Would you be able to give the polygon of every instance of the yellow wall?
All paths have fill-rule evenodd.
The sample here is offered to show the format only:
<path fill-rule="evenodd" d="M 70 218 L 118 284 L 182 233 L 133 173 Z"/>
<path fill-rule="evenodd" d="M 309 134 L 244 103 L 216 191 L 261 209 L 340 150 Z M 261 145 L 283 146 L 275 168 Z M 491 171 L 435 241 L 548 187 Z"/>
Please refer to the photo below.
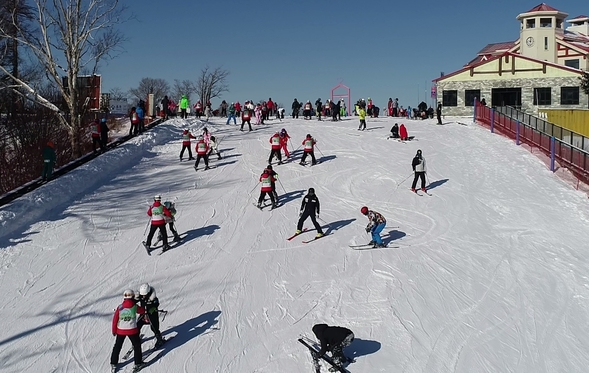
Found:
<path fill-rule="evenodd" d="M 547 121 L 589 138 L 589 110 L 577 110 L 571 109 L 567 110 L 551 109 L 540 109 L 539 112 L 545 114 Z"/>
<path fill-rule="evenodd" d="M 497 73 L 490 73 L 493 71 L 497 71 L 499 67 L 499 60 L 495 60 L 475 67 L 474 71 L 478 73 L 483 72 L 487 72 L 487 74 L 475 74 L 471 78 L 469 69 L 456 75 L 442 79 L 446 82 L 479 81 L 478 80 L 494 81 L 509 80 L 516 78 L 521 79 L 545 78 L 568 77 L 579 77 L 578 73 L 562 69 L 549 65 L 546 66 L 546 75 L 541 71 L 518 71 L 516 70 L 537 69 L 542 69 L 542 63 L 512 56 L 509 56 L 509 62 L 505 62 L 506 58 L 501 56 L 503 72 L 501 76 Z M 516 71 L 515 75 L 511 75 L 511 68 L 515 60 Z"/>

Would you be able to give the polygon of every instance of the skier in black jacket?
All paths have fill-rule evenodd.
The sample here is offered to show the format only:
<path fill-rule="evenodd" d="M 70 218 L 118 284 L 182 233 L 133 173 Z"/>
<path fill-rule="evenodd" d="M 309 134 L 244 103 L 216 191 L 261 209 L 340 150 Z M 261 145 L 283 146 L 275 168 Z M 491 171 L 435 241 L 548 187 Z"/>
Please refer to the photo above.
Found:
<path fill-rule="evenodd" d="M 165 339 L 162 336 L 159 327 L 159 300 L 156 295 L 155 289 L 147 283 L 140 285 L 138 301 L 141 307 L 145 308 L 145 313 L 141 315 L 137 322 L 137 327 L 140 331 L 144 325 L 149 324 L 156 338 L 155 349 L 160 347 L 165 343 Z"/>
<path fill-rule="evenodd" d="M 298 119 L 299 113 L 301 106 L 300 102 L 295 98 L 293 102 L 291 107 L 292 109 L 292 118 L 295 119 L 295 118 Z"/>
<path fill-rule="evenodd" d="M 320 342 L 321 348 L 317 354 L 317 358 L 321 357 L 328 351 L 330 351 L 332 356 L 332 360 L 337 366 L 342 367 L 346 361 L 348 361 L 343 352 L 343 348 L 350 345 L 354 339 L 354 335 L 352 331 L 343 327 L 333 326 L 329 326 L 326 324 L 317 324 L 313 326 L 312 331 Z"/>
<path fill-rule="evenodd" d="M 316 219 L 319 217 L 320 209 L 320 204 L 315 192 L 314 188 L 309 188 L 308 193 L 303 199 L 300 210 L 299 217 L 296 234 L 300 234 L 302 231 L 304 221 L 309 217 L 310 217 L 313 224 L 318 233 L 317 232 L 316 238 L 320 238 L 324 235 L 322 230 Z"/>

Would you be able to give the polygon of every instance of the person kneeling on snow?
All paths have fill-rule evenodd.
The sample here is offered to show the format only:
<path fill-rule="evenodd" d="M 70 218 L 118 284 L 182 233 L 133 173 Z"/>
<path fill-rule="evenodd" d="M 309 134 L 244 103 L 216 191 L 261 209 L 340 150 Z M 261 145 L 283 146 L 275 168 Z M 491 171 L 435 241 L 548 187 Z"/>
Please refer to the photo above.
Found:
<path fill-rule="evenodd" d="M 346 328 L 337 326 L 330 326 L 326 324 L 317 324 L 313 326 L 312 330 L 316 337 L 319 341 L 321 348 L 317 354 L 316 358 L 321 358 L 326 352 L 330 351 L 332 356 L 332 360 L 334 364 L 341 368 L 349 359 L 346 358 L 342 349 L 348 346 L 354 341 L 354 335 L 352 331 Z"/>
<path fill-rule="evenodd" d="M 397 123 L 395 123 L 393 127 L 392 126 L 390 133 L 391 131 L 391 136 L 388 138 L 392 138 L 396 139 L 400 138 L 399 133 L 399 127 Z"/>

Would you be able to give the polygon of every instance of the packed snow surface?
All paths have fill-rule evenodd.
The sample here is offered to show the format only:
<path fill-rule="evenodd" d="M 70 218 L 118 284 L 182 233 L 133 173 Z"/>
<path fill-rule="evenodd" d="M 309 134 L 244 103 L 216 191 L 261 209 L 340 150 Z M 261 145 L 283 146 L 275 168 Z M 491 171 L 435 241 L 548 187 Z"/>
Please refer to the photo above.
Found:
<path fill-rule="evenodd" d="M 168 314 L 161 327 L 164 337 L 176 336 L 159 353 L 151 355 L 145 372 L 269 372 L 290 373 L 313 372 L 309 353 L 296 339 L 302 334 L 312 337 L 311 327 L 318 322 L 349 327 L 357 338 L 344 352 L 357 360 L 347 367 L 352 373 L 397 372 L 415 373 L 586 372 L 589 366 L 589 206 L 587 198 L 550 172 L 539 158 L 507 139 L 458 118 L 445 118 L 445 125 L 436 126 L 434 120 L 417 121 L 389 118 L 367 118 L 368 130 L 358 131 L 358 118 L 345 118 L 342 122 L 284 119 L 243 132 L 219 118 L 205 125 L 219 139 L 223 160 L 210 159 L 215 168 L 195 172 L 192 161 L 178 161 L 183 128 L 199 135 L 205 123 L 193 119 L 172 119 L 0 209 L 0 282 L 2 287 L 0 352 L 2 372 L 107 372 L 114 339 L 111 334 L 112 311 L 122 300 L 123 291 L 149 281 Z M 165 254 L 148 256 L 140 242 L 146 238 L 147 208 L 157 193 L 178 205 L 177 228 L 185 239 Z M 254 208 L 260 191 L 258 180 L 270 153 L 269 137 L 283 127 L 289 131 L 294 160 L 273 168 L 280 174 L 277 189 L 283 205 L 272 211 Z M 313 186 L 321 203 L 320 221 L 329 236 L 304 245 L 316 232 L 311 230 L 288 242 L 286 238 L 295 232 L 302 196 Z M 383 214 L 388 221 L 382 235 L 389 249 L 353 250 L 348 245 L 367 243 L 366 219 L 359 211 L 365 205 Z M 411 160 L 419 148 L 427 160 L 429 196 L 411 193 Z M 318 166 L 300 166 L 301 144 L 308 132 L 317 139 Z M 393 123 L 405 123 L 414 141 L 403 143 L 386 138 Z M 145 326 L 144 349 L 154 344 L 153 333 Z M 132 371 L 132 358 L 121 362 L 123 373 Z"/>

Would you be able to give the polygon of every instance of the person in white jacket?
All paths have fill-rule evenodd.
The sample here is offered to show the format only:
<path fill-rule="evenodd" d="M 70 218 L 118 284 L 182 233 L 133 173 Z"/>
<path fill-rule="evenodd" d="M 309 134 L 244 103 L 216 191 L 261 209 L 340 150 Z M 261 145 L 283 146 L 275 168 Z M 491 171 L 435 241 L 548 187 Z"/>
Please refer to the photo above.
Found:
<path fill-rule="evenodd" d="M 418 150 L 412 162 L 412 167 L 415 175 L 414 178 L 411 189 L 414 193 L 416 191 L 415 187 L 419 178 L 421 178 L 421 191 L 426 192 L 425 184 L 426 182 L 425 178 L 426 170 L 426 161 L 422 154 L 422 150 Z"/>
<path fill-rule="evenodd" d="M 210 158 L 210 155 L 214 153 L 218 156 L 218 160 L 221 160 L 222 158 L 218 149 L 218 143 L 215 136 L 210 136 L 209 143 L 209 150 L 208 155 Z"/>

